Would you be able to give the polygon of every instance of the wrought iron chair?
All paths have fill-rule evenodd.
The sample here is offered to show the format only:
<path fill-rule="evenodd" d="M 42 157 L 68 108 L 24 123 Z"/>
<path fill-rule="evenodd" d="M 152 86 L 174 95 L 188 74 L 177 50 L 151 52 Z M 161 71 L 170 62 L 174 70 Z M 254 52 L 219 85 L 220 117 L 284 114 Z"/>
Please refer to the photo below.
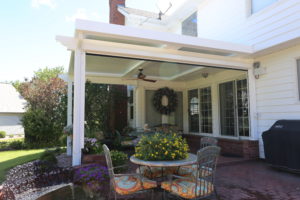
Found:
<path fill-rule="evenodd" d="M 180 168 L 177 173 L 178 175 L 183 176 L 195 176 L 197 171 L 197 165 L 189 165 L 191 166 L 186 166 L 180 167 Z M 200 141 L 200 149 L 210 146 L 217 146 L 218 140 L 216 138 L 210 137 L 202 137 Z"/>
<path fill-rule="evenodd" d="M 152 189 L 157 187 L 157 183 L 144 177 L 139 174 L 116 174 L 114 173 L 114 169 L 119 168 L 124 166 L 117 167 L 113 167 L 112 161 L 111 158 L 110 151 L 106 145 L 104 143 L 103 148 L 106 159 L 110 181 L 110 194 L 109 199 L 113 191 L 114 195 L 114 199 L 117 199 L 118 196 L 130 195 L 147 191 L 151 191 L 151 200 L 153 196 L 153 192 Z"/>
<path fill-rule="evenodd" d="M 188 176 L 186 177 L 174 175 L 170 175 L 168 181 L 162 182 L 161 188 L 168 192 L 172 195 L 181 199 L 203 199 L 212 196 L 213 194 L 217 195 L 214 183 L 215 179 L 215 175 L 217 160 L 220 153 L 220 147 L 214 146 L 209 146 L 201 149 L 197 152 L 197 165 L 196 176 Z"/>
<path fill-rule="evenodd" d="M 208 146 L 217 146 L 218 140 L 216 138 L 210 137 L 202 137 L 200 140 L 200 149 L 201 149 Z"/>

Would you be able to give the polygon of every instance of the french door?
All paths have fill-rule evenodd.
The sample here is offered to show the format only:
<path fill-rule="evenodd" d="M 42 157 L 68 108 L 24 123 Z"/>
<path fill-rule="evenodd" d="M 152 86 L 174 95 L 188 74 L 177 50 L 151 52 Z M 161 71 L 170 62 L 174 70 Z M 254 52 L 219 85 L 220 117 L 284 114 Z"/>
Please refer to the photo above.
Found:
<path fill-rule="evenodd" d="M 221 135 L 226 136 L 242 136 L 249 137 L 249 116 L 248 112 L 249 108 L 248 99 L 248 94 L 247 79 L 241 79 L 243 80 L 238 80 L 226 82 L 219 85 L 220 110 L 221 130 Z"/>

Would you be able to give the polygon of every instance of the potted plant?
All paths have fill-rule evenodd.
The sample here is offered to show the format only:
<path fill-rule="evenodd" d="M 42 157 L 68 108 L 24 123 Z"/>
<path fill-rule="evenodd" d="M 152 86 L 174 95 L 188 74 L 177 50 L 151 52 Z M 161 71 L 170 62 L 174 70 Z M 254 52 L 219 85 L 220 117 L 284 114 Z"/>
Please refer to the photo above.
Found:
<path fill-rule="evenodd" d="M 142 136 L 141 140 L 140 140 L 135 149 L 135 154 L 134 156 L 138 158 L 143 160 L 154 161 L 181 160 L 187 158 L 189 149 L 188 145 L 185 139 L 180 135 L 176 133 L 167 133 L 169 134 L 161 133 L 155 133 L 157 134 L 146 136 Z"/>
<path fill-rule="evenodd" d="M 84 166 L 80 168 L 77 168 L 74 173 L 74 184 L 81 186 L 87 195 L 91 198 L 95 196 L 101 196 L 103 197 L 106 192 L 104 192 L 105 190 L 105 185 L 107 185 L 108 181 L 108 173 L 107 168 L 99 164 L 89 164 L 91 165 Z"/>

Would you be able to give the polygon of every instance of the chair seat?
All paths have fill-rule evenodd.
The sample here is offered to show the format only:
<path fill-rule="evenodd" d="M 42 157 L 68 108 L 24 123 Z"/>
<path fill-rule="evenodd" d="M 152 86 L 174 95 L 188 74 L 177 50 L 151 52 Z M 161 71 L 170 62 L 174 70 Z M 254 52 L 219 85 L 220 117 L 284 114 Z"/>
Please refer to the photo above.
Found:
<path fill-rule="evenodd" d="M 186 199 L 191 199 L 208 196 L 212 194 L 214 190 L 214 188 L 213 184 L 203 179 L 198 179 L 197 190 L 196 187 L 196 181 L 191 179 L 192 180 L 181 179 L 177 179 L 171 182 L 169 181 L 162 182 L 161 187 L 161 188 L 179 196 Z"/>
<path fill-rule="evenodd" d="M 142 181 L 136 176 L 128 176 L 124 175 L 124 176 L 115 177 L 114 179 L 115 185 L 115 190 L 118 194 L 123 195 L 131 194 L 139 191 L 144 190 L 151 189 L 157 187 L 157 183 L 154 181 L 144 178 L 143 177 Z"/>
<path fill-rule="evenodd" d="M 150 178 L 148 179 L 158 178 L 172 174 L 176 174 L 178 170 L 178 167 L 155 167 L 141 166 L 137 168 L 136 173 L 138 173 L 145 177 Z"/>
<path fill-rule="evenodd" d="M 177 174 L 180 176 L 190 176 L 194 178 L 196 178 L 197 172 L 197 167 L 199 166 L 195 165 L 191 165 L 187 166 L 184 166 L 179 169 Z M 200 170 L 199 171 L 199 177 L 206 177 L 211 175 L 212 174 L 212 170 L 211 168 L 202 166 Z"/>

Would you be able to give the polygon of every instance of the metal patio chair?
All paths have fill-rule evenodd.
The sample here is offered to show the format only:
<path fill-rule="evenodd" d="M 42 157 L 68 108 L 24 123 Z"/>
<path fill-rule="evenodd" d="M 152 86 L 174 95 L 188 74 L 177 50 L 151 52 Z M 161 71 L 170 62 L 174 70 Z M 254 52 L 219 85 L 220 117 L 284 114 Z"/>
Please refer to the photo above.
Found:
<path fill-rule="evenodd" d="M 186 176 L 188 177 L 174 175 L 170 175 L 168 181 L 162 182 L 161 187 L 171 195 L 176 197 L 180 199 L 191 199 L 195 200 L 207 198 L 215 194 L 217 197 L 217 193 L 216 191 L 214 181 L 215 183 L 215 176 L 217 160 L 220 153 L 220 147 L 214 146 L 210 146 L 200 149 L 197 153 L 197 168 L 195 176 Z"/>
<path fill-rule="evenodd" d="M 216 138 L 212 137 L 202 137 L 200 140 L 200 149 L 201 149 L 208 146 L 217 146 L 218 140 Z"/>
<path fill-rule="evenodd" d="M 197 166 L 196 164 L 194 165 L 186 166 L 180 167 L 180 168 L 177 173 L 178 175 L 183 176 L 195 176 L 197 171 Z M 202 137 L 200 141 L 200 151 L 203 148 L 210 146 L 217 146 L 218 140 L 216 138 L 210 137 Z"/>
<path fill-rule="evenodd" d="M 148 179 L 139 174 L 116 174 L 114 173 L 114 169 L 119 168 L 124 166 L 117 167 L 113 167 L 110 151 L 106 145 L 104 143 L 103 148 L 106 159 L 108 170 L 110 181 L 110 189 L 109 200 L 111 196 L 112 191 L 114 194 L 114 199 L 117 199 L 118 196 L 130 195 L 148 191 L 152 192 L 151 193 L 151 200 L 153 197 L 153 189 L 157 187 L 157 183 L 154 181 Z"/>

